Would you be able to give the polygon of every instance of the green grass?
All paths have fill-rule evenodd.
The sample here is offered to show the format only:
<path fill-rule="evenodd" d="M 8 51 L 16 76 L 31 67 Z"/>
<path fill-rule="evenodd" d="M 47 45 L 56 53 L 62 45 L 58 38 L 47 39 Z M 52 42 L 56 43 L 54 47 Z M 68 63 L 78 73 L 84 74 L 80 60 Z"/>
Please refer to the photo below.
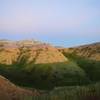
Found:
<path fill-rule="evenodd" d="M 47 94 L 47 100 L 99 100 L 100 98 L 100 83 L 97 83 L 99 84 L 84 86 L 73 86 L 63 87 L 57 88 L 50 92 L 48 96 Z"/>
<path fill-rule="evenodd" d="M 76 62 L 80 67 L 81 68 L 86 72 L 88 78 L 93 82 L 95 82 L 100 81 L 100 61 L 91 60 L 87 58 L 79 56 L 78 56 L 74 53 L 64 53 L 64 55 L 70 59 L 72 61 Z"/>
<path fill-rule="evenodd" d="M 39 96 L 32 96 L 30 97 L 26 96 L 28 97 L 24 96 L 23 99 L 24 100 L 100 100 L 100 83 L 98 83 L 94 84 L 85 86 L 70 86 L 60 87 L 56 88 L 51 91 L 45 91 L 44 94 L 43 94 Z"/>
<path fill-rule="evenodd" d="M 32 97 L 30 97 L 30 100 L 100 100 L 100 62 L 98 61 L 91 60 L 83 57 L 78 56 L 74 53 L 68 54 L 70 53 L 64 53 L 65 56 L 70 59 L 70 62 L 57 63 L 39 64 L 34 64 L 34 62 L 28 63 L 27 65 L 26 60 L 28 59 L 24 58 L 23 59 L 23 60 L 17 63 L 17 62 L 11 65 L 6 65 L 0 64 L 0 74 L 4 76 L 10 80 L 17 85 L 24 87 L 28 87 L 33 88 L 44 90 L 48 90 L 49 91 L 40 96 Z M 97 82 L 99 83 L 96 83 Z"/>
<path fill-rule="evenodd" d="M 8 68 L 9 67 L 5 67 L 5 65 L 2 65 L 0 70 L 0 74 L 5 76 L 9 79 L 16 84 L 23 86 L 29 87 L 29 86 L 34 88 L 45 89 L 53 89 L 55 87 L 59 86 L 63 86 L 80 85 L 87 84 L 88 82 L 88 80 L 84 71 L 85 70 L 82 70 L 79 66 L 78 67 L 76 63 L 70 62 L 65 62 L 61 63 L 57 63 L 43 64 L 32 64 L 34 63 L 26 65 L 21 63 L 12 65 Z"/>

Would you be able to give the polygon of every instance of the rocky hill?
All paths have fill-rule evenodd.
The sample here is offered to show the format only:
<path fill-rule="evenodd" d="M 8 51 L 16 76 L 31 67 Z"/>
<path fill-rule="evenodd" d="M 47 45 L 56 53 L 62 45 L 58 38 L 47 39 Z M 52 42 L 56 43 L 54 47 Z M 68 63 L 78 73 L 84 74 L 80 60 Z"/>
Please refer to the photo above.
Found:
<path fill-rule="evenodd" d="M 20 62 L 20 60 L 23 61 L 21 60 L 25 58 L 27 59 L 27 63 L 32 62 L 34 62 L 34 64 L 45 63 L 49 63 L 64 62 L 68 61 L 69 60 L 65 57 L 64 56 L 64 55 L 55 48 L 53 46 L 43 43 L 35 41 L 28 40 L 18 41 L 19 42 L 6 41 L 2 40 L 4 41 L 0 41 L 1 46 L 0 49 L 0 62 L 1 64 L 5 64 L 10 65 L 16 62 Z"/>
<path fill-rule="evenodd" d="M 73 53 L 79 56 L 88 58 L 92 60 L 100 61 L 100 42 L 96 43 L 80 46 L 71 48 L 65 48 L 61 49 L 63 48 L 59 49 L 59 50 L 64 53 Z"/>
<path fill-rule="evenodd" d="M 74 86 L 91 84 L 100 81 L 100 43 L 96 43 L 87 45 L 70 48 L 68 48 L 54 47 L 49 44 L 43 43 L 37 41 L 29 40 L 18 41 L 0 40 L 0 100 L 22 100 L 22 98 L 28 98 L 29 96 L 40 95 L 43 91 L 42 92 L 36 91 L 39 90 L 50 90 L 54 88 L 65 86 Z M 19 86 L 26 87 L 24 88 L 20 88 Z M 5 76 L 7 78 L 5 78 L 1 76 Z M 29 90 L 30 87 L 33 90 Z M 69 94 L 69 88 L 67 91 L 68 91 Z M 34 88 L 38 89 L 36 90 L 34 89 Z M 62 93 L 61 96 L 63 96 Z M 87 59 L 84 58 L 89 58 Z M 76 92 L 75 95 L 76 97 Z"/>
<path fill-rule="evenodd" d="M 6 41 L 6 44 L 4 40 L 2 41 L 1 42 L 2 46 L 0 48 L 0 74 L 3 75 L 7 76 L 7 78 L 8 78 L 16 83 L 20 84 L 21 85 L 31 85 L 32 87 L 45 88 L 53 88 L 56 86 L 60 86 L 66 84 L 66 85 L 68 84 L 70 85 L 74 83 L 77 85 L 78 84 L 84 84 L 81 82 L 85 81 L 83 82 L 87 81 L 86 75 L 83 69 L 82 69 L 75 63 L 71 61 L 66 57 L 57 49 L 49 44 L 38 42 L 31 41 L 27 40 L 17 42 L 15 41 Z"/>

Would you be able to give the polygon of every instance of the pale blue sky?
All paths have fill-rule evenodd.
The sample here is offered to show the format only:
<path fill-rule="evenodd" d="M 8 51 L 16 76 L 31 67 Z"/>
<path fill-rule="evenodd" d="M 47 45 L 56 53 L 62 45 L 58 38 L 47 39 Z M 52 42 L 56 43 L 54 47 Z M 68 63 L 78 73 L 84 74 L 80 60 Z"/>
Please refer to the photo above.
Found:
<path fill-rule="evenodd" d="M 49 42 L 53 44 L 54 45 L 71 46 L 89 43 L 96 42 L 100 41 L 100 0 L 0 0 L 0 39 L 4 38 L 7 39 L 17 40 L 22 39 L 28 39 L 32 38 L 43 41 Z"/>

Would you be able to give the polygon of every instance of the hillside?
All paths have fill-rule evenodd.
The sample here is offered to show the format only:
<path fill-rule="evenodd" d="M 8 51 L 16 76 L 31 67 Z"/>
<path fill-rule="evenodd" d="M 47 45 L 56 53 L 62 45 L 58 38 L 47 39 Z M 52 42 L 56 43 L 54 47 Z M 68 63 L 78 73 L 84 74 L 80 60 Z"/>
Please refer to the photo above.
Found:
<path fill-rule="evenodd" d="M 28 40 L 18 41 L 0 40 L 0 100 L 22 100 L 22 98 L 29 99 L 30 96 L 31 100 L 33 98 L 37 98 L 35 99 L 40 100 L 46 98 L 54 100 L 56 99 L 59 100 L 61 99 L 66 100 L 66 98 L 71 100 L 75 99 L 76 100 L 99 100 L 100 88 L 99 90 L 100 84 L 100 58 L 99 60 L 100 54 L 100 43 L 98 43 L 87 45 L 71 48 L 56 48 L 49 44 L 39 42 L 39 41 Z M 25 88 L 20 88 L 23 87 Z"/>
<path fill-rule="evenodd" d="M 72 48 L 63 48 L 58 50 L 61 51 L 66 57 L 75 62 L 84 70 L 91 81 L 91 82 L 95 82 L 100 81 L 100 43 L 94 43 L 92 44 L 81 46 L 76 47 Z"/>
<path fill-rule="evenodd" d="M 55 48 L 49 45 L 45 44 L 40 44 L 42 45 L 37 45 L 33 46 L 30 48 L 25 48 L 27 47 L 21 48 L 20 52 L 21 50 L 21 53 L 19 59 L 20 60 L 22 60 L 24 55 L 25 58 L 27 55 L 27 63 L 32 62 L 34 62 L 34 64 L 51 63 L 61 62 L 65 62 L 69 60 L 68 59 L 64 57 L 65 56 L 61 53 Z"/>
<path fill-rule="evenodd" d="M 0 75 L 0 100 L 34 100 L 32 99 L 37 100 L 45 100 L 46 97 L 46 100 L 67 100 L 65 99 L 70 100 L 99 100 L 100 98 L 100 83 L 98 83 L 86 86 L 67 86 L 55 88 L 51 91 L 36 91 L 38 90 L 34 89 L 35 90 L 31 89 L 30 90 L 28 89 L 21 88 L 17 86 L 12 83 L 7 79 L 4 77 Z"/>
<path fill-rule="evenodd" d="M 5 64 L 10 65 L 16 62 L 21 62 L 19 61 L 26 57 L 27 58 L 27 62 L 26 63 L 34 62 L 34 64 L 45 63 L 49 63 L 64 62 L 68 61 L 68 59 L 64 57 L 64 55 L 57 50 L 57 49 L 50 45 L 43 43 L 35 41 L 28 40 L 18 41 L 13 41 L 15 42 L 11 41 L 13 42 L 7 40 L 4 40 L 0 41 L 1 46 L 0 49 L 0 64 Z"/>
<path fill-rule="evenodd" d="M 17 86 L 12 83 L 7 79 L 0 75 L 0 100 L 25 100 L 23 99 L 27 98 L 31 96 L 35 96 L 40 94 L 37 92 L 37 93 L 33 91 L 27 89 L 21 88 Z"/>
<path fill-rule="evenodd" d="M 28 40 L 17 42 L 19 41 L 5 41 L 8 43 L 2 42 L 0 42 L 4 44 L 0 47 L 0 74 L 5 76 L 9 79 L 13 81 L 15 83 L 19 85 L 29 86 L 34 87 L 47 89 L 45 88 L 53 88 L 56 86 L 73 85 L 73 84 L 77 85 L 77 84 L 81 85 L 82 84 L 86 84 L 88 81 L 85 71 L 79 66 L 75 63 L 71 61 L 60 52 L 54 47 L 49 44 L 37 42 L 30 41 Z"/>
<path fill-rule="evenodd" d="M 91 60 L 100 61 L 100 42 L 96 43 L 80 46 L 71 48 L 58 49 L 62 52 L 65 53 L 73 53 L 79 56 L 91 59 Z"/>

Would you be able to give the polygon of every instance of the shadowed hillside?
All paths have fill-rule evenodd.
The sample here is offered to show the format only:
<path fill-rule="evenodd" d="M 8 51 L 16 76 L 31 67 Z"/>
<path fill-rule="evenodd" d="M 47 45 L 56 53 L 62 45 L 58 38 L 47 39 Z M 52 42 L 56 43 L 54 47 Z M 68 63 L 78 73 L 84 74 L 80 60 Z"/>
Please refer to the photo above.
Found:
<path fill-rule="evenodd" d="M 26 89 L 21 88 L 17 86 L 16 86 L 7 79 L 2 76 L 0 76 L 0 100 L 25 100 L 25 98 L 27 98 L 31 96 L 35 96 L 40 94 L 37 92 L 37 93 L 33 91 Z"/>
<path fill-rule="evenodd" d="M 36 90 L 33 91 L 28 89 L 24 89 L 14 85 L 15 84 L 13 84 L 7 79 L 1 76 L 0 77 L 0 100 L 99 100 L 100 98 L 100 83 L 92 84 L 93 85 L 81 86 L 74 86 L 58 87 L 55 88 L 51 91 L 42 91 L 40 92 L 39 90 L 39 92 Z"/>

